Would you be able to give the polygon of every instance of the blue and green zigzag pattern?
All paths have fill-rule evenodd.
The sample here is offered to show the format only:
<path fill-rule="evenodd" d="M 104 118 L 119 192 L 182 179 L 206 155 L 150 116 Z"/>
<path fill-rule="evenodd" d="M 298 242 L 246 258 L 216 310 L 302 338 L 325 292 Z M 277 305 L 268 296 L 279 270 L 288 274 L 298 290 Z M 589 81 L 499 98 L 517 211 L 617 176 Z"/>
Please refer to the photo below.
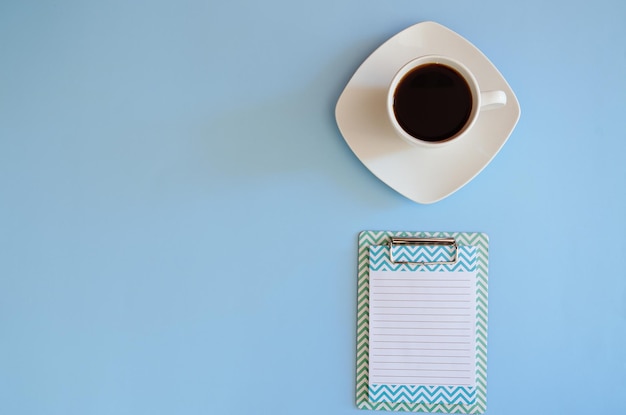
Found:
<path fill-rule="evenodd" d="M 441 413 L 463 413 L 476 414 L 483 413 L 486 409 L 486 375 L 487 353 L 487 299 L 488 277 L 488 236 L 482 233 L 414 232 L 364 231 L 359 234 L 358 269 L 357 307 L 357 341 L 356 404 L 360 409 Z M 391 236 L 400 237 L 455 237 L 459 246 L 476 246 L 477 264 L 476 341 L 477 364 L 476 373 L 476 394 L 474 403 L 462 404 L 399 402 L 374 402 L 369 399 L 369 385 L 368 378 L 369 360 L 369 249 L 371 245 L 387 245 Z"/>
<path fill-rule="evenodd" d="M 370 270 L 379 271 L 431 271 L 435 272 L 454 271 L 474 271 L 476 264 L 476 257 L 477 248 L 474 246 L 459 246 L 456 264 L 439 264 L 425 265 L 415 264 L 419 262 L 450 261 L 453 257 L 455 249 L 447 246 L 393 246 L 394 261 L 408 261 L 411 263 L 404 263 L 398 262 L 392 263 L 390 259 L 390 250 L 389 246 L 383 245 L 370 245 L 370 261 L 369 266 Z"/>
<path fill-rule="evenodd" d="M 410 385 L 373 385 L 369 387 L 370 398 L 372 402 L 398 402 L 415 403 L 424 402 L 440 404 L 470 404 L 475 402 L 476 396 L 476 388 L 463 386 L 432 386 Z"/>

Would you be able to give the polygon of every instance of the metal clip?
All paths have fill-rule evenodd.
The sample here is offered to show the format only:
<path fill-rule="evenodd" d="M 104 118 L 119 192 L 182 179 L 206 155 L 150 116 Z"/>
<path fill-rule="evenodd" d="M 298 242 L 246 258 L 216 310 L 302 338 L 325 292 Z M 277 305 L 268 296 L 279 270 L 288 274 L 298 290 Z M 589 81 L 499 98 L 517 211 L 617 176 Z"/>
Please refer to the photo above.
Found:
<path fill-rule="evenodd" d="M 455 238 L 438 238 L 426 237 L 422 238 L 416 237 L 391 237 L 389 244 L 390 263 L 405 264 L 430 265 L 438 265 L 443 264 L 448 265 L 452 265 L 456 263 L 458 259 L 458 246 Z M 426 246 L 430 245 L 437 246 L 454 246 L 454 251 L 453 258 L 449 261 L 439 261 L 429 262 L 425 261 L 421 262 L 405 261 L 395 261 L 393 255 L 393 249 L 394 245 L 411 246 Z"/>

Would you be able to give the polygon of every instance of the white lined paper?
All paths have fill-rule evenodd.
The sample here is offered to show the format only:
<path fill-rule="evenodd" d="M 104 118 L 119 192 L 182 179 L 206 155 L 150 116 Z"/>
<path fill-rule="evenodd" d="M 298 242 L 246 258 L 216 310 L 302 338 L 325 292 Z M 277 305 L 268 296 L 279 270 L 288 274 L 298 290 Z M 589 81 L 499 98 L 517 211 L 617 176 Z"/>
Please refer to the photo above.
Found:
<path fill-rule="evenodd" d="M 452 385 L 465 386 L 475 386 L 476 356 L 475 330 L 476 324 L 476 271 L 385 271 L 370 270 L 370 309 L 369 380 L 370 384 L 418 385 L 441 386 Z"/>

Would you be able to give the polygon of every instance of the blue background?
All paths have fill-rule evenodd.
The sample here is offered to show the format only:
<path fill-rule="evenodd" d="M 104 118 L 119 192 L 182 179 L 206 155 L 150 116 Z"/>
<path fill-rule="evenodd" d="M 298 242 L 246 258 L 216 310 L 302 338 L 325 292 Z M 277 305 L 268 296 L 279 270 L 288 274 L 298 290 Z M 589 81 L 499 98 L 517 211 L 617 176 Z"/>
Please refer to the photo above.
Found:
<path fill-rule="evenodd" d="M 0 4 L 0 414 L 355 414 L 356 270 L 357 235 L 360 230 L 479 231 L 490 235 L 490 276 L 488 414 L 626 414 L 626 162 L 626 4 L 621 0 L 569 1 L 330 1 L 83 1 L 61 0 L 52 2 L 4 1 Z M 502 151 L 476 179 L 452 196 L 432 205 L 417 205 L 381 183 L 353 155 L 339 133 L 334 118 L 334 105 L 353 72 L 376 47 L 402 29 L 423 20 L 434 20 L 459 33 L 480 48 L 500 70 L 518 96 L 522 110 L 520 122 Z"/>

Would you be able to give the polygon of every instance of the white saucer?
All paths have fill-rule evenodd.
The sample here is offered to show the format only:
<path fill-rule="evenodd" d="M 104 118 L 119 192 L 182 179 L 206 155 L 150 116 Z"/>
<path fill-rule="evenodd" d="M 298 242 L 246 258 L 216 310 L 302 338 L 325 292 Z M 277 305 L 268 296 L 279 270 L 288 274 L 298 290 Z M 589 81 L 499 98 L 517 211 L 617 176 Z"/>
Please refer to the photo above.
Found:
<path fill-rule="evenodd" d="M 416 202 L 426 204 L 436 202 L 452 194 L 473 179 L 495 156 L 507 140 L 516 125 L 520 115 L 519 103 L 505 79 L 483 53 L 461 36 L 441 25 L 433 22 L 423 22 L 407 28 L 384 43 L 367 58 L 352 77 L 338 100 L 335 113 L 339 129 L 350 148 L 366 167 L 381 180 L 399 193 Z M 475 124 L 463 140 L 452 142 L 440 148 L 423 148 L 409 144 L 399 137 L 393 128 L 386 112 L 386 96 L 388 87 L 395 73 L 407 62 L 417 57 L 430 54 L 445 55 L 456 59 L 465 64 L 476 77 L 481 90 L 503 90 L 507 95 L 507 105 L 495 110 L 481 112 Z"/>

